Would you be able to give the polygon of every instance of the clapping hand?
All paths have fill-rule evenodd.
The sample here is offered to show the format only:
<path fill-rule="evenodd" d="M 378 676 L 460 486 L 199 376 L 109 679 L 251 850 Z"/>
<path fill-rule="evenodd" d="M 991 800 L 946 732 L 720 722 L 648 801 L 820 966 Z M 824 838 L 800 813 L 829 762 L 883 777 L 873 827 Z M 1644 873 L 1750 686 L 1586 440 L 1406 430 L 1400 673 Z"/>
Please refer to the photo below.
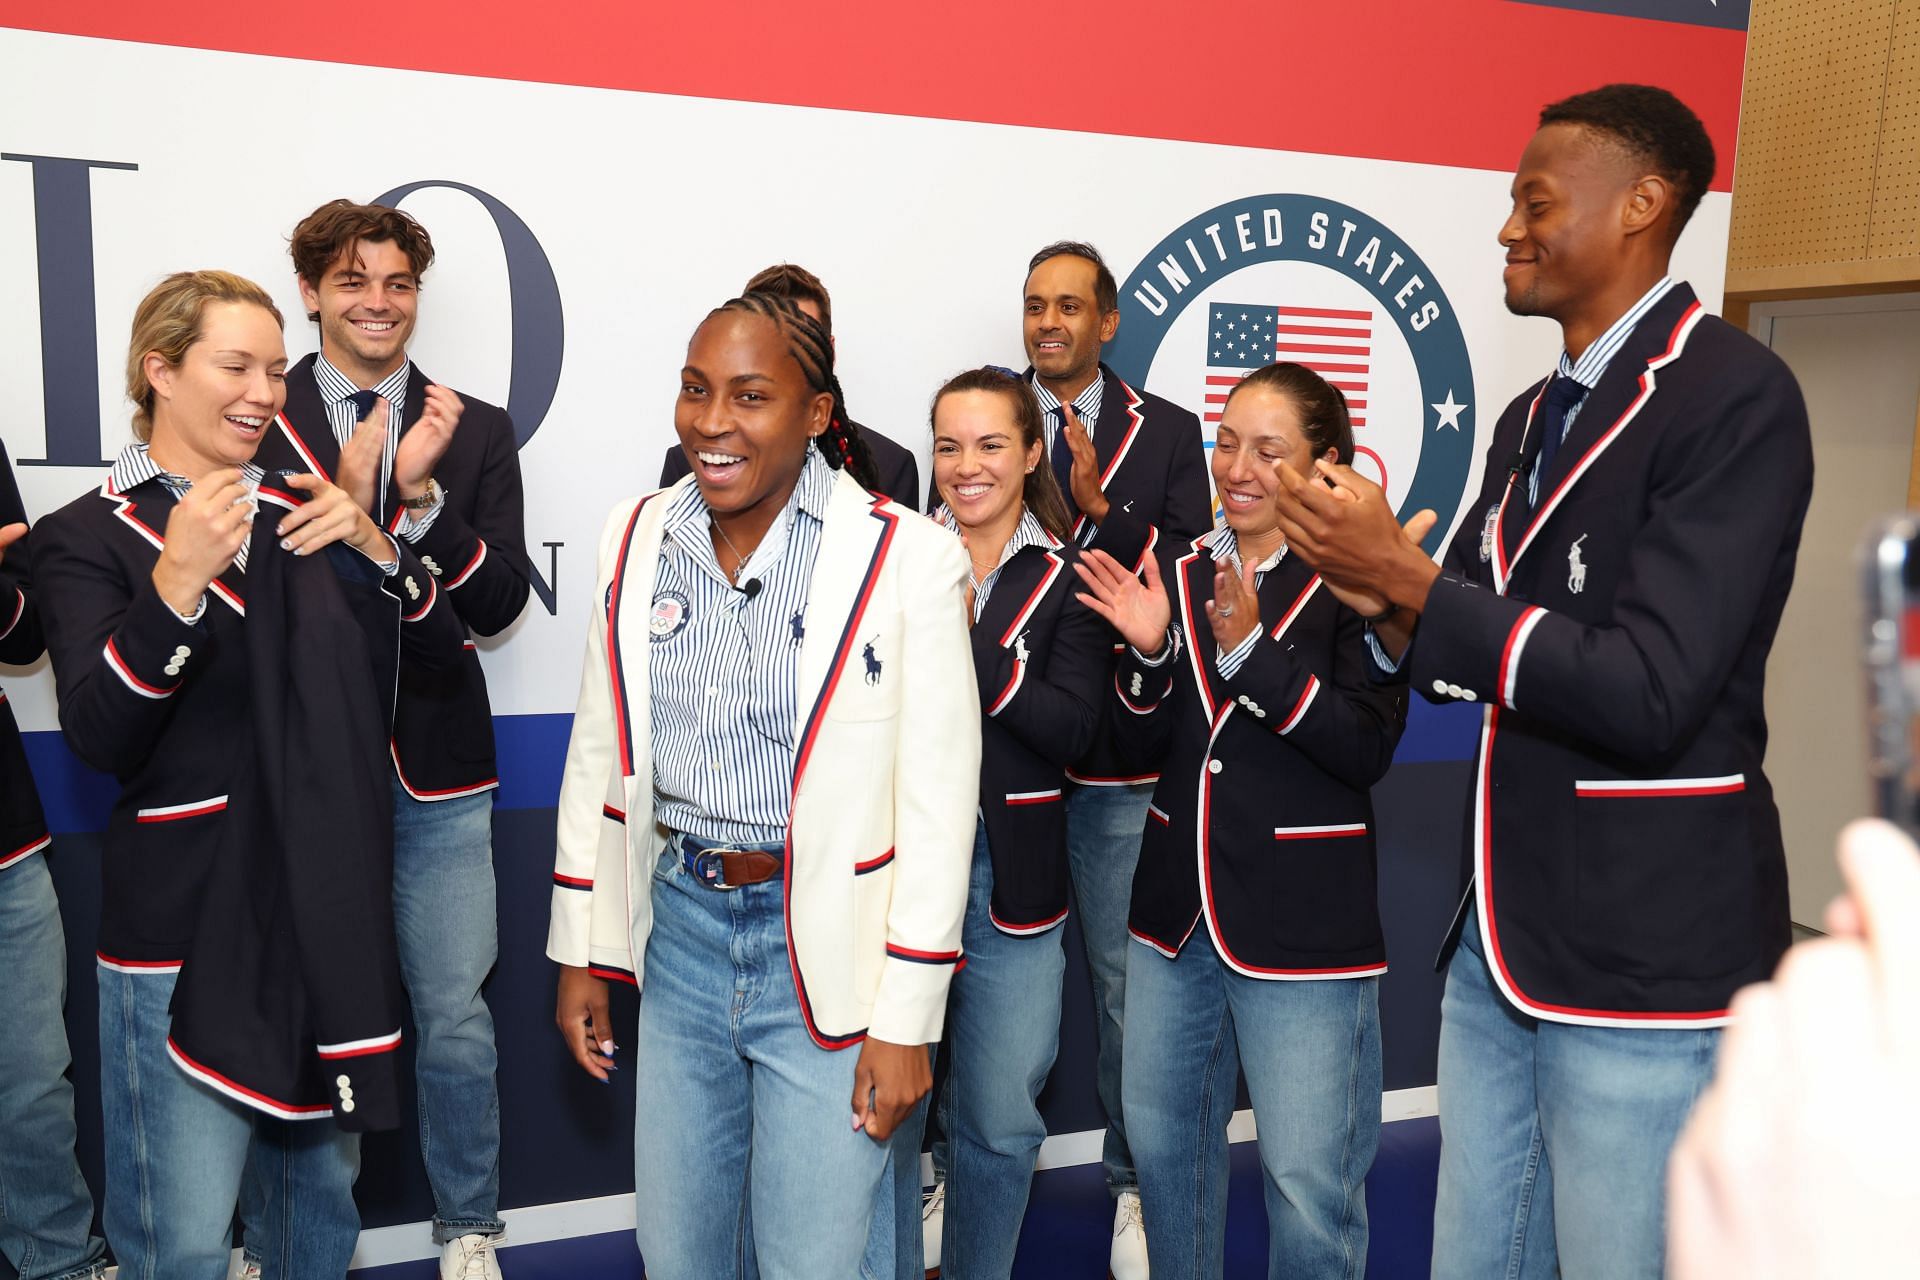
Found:
<path fill-rule="evenodd" d="M 1131 574 L 1103 550 L 1088 550 L 1074 565 L 1086 589 L 1075 597 L 1105 619 L 1138 653 L 1151 656 L 1159 653 L 1165 644 L 1171 619 L 1171 606 L 1154 558 L 1149 554 L 1144 565 L 1145 582 Z"/>

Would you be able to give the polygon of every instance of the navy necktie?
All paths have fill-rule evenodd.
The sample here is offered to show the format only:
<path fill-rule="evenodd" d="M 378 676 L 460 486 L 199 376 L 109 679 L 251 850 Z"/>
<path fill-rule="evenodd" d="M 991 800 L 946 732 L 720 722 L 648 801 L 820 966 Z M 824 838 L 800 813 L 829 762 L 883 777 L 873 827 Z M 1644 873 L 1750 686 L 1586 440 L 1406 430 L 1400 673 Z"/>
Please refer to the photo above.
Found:
<path fill-rule="evenodd" d="M 372 409 L 375 401 L 378 397 L 376 392 L 369 390 L 357 390 L 349 397 L 355 408 L 355 422 L 364 421 Z"/>
<path fill-rule="evenodd" d="M 1536 495 L 1544 495 L 1546 485 L 1552 473 L 1553 461 L 1565 436 L 1568 414 L 1582 402 L 1590 389 L 1567 376 L 1556 374 L 1548 388 L 1537 420 L 1543 433 L 1538 465 L 1533 486 Z"/>
<path fill-rule="evenodd" d="M 1078 510 L 1072 493 L 1071 474 L 1073 459 L 1066 435 L 1066 425 L 1065 406 L 1057 406 L 1049 412 L 1054 420 L 1054 430 L 1050 461 L 1056 480 L 1064 498 L 1070 521 L 1078 516 Z"/>

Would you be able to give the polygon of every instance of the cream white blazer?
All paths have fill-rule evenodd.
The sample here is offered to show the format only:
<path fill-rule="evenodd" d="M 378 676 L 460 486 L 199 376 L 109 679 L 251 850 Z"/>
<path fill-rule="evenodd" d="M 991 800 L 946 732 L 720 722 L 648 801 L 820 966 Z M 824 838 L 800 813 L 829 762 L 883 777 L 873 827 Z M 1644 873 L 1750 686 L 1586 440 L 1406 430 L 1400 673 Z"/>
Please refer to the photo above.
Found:
<path fill-rule="evenodd" d="M 952 534 L 839 473 L 829 500 L 811 584 L 795 711 L 796 764 L 784 871 L 788 954 L 809 1032 L 822 1048 L 842 1049 L 871 1035 L 894 1044 L 930 1044 L 941 1035 L 948 984 L 957 968 L 977 809 L 981 711 L 964 614 L 965 555 Z M 582 680 L 561 789 L 548 956 L 641 987 L 651 916 L 651 873 L 669 834 L 654 821 L 649 706 L 649 619 L 666 512 L 687 480 L 617 506 L 603 529 Z"/>

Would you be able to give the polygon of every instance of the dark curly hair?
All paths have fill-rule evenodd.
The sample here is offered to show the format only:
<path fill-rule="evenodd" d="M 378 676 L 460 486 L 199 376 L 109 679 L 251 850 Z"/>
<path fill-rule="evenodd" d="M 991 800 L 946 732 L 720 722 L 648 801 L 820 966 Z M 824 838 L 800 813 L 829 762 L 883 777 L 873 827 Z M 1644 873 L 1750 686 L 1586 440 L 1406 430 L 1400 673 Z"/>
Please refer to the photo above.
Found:
<path fill-rule="evenodd" d="M 1717 161 L 1711 140 L 1698 116 L 1668 90 L 1652 86 L 1620 83 L 1608 85 L 1555 102 L 1542 110 L 1539 122 L 1542 127 L 1555 124 L 1579 125 L 1606 135 L 1673 184 L 1677 198 L 1671 236 L 1677 238 L 1711 184 Z"/>
<path fill-rule="evenodd" d="M 406 212 L 385 206 L 361 205 L 342 198 L 321 205 L 299 223 L 290 237 L 289 250 L 298 276 L 316 291 L 330 266 L 344 255 L 351 263 L 360 241 L 394 243 L 407 258 L 417 288 L 435 255 L 427 230 Z M 309 312 L 308 320 L 318 321 L 318 312 Z"/>

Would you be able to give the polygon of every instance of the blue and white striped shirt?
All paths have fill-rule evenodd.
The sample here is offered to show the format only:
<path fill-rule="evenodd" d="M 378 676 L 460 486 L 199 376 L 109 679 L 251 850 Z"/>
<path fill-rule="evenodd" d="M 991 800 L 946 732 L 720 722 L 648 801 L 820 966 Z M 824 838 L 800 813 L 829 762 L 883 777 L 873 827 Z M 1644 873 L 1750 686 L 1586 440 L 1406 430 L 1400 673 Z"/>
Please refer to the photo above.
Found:
<path fill-rule="evenodd" d="M 1588 395 L 1604 374 L 1611 361 L 1632 334 L 1640 321 L 1666 294 L 1676 284 L 1671 276 L 1664 276 L 1590 345 L 1576 363 L 1563 347 L 1557 367 L 1558 376 L 1572 379 L 1588 389 Z M 1529 475 L 1528 494 L 1530 506 L 1538 506 L 1542 454 L 1537 456 Z M 1584 406 L 1584 397 L 1567 412 L 1561 431 L 1561 442 L 1565 441 Z"/>
<path fill-rule="evenodd" d="M 789 821 L 795 762 L 798 666 L 810 586 L 835 473 L 811 445 L 794 494 L 738 574 L 738 582 L 762 584 L 753 594 L 735 587 L 721 568 L 712 546 L 710 513 L 696 484 L 687 484 L 665 516 L 661 554 L 650 615 L 649 665 L 650 711 L 656 819 L 668 828 L 715 842 L 768 843 L 783 840 Z"/>
<path fill-rule="evenodd" d="M 315 358 L 315 377 L 337 445 L 344 450 L 361 419 L 351 397 L 360 389 L 321 354 Z M 409 360 L 403 360 L 401 367 L 371 390 L 388 402 L 388 427 L 378 479 L 376 513 L 384 508 L 398 443 L 404 426 L 407 386 L 412 366 Z M 441 503 L 418 515 L 409 509 L 395 532 L 408 542 L 415 542 L 426 533 L 444 505 L 444 494 Z"/>
<path fill-rule="evenodd" d="M 1098 371 L 1093 382 L 1074 398 L 1072 405 L 1090 440 L 1094 439 L 1104 399 L 1104 371 Z M 1036 374 L 1030 381 L 1040 408 L 1047 453 L 1051 456 L 1059 423 L 1054 412 L 1061 403 L 1055 394 L 1043 384 Z M 1068 482 L 1066 477 L 1058 477 L 1060 483 L 1064 488 Z"/>
<path fill-rule="evenodd" d="M 1046 530 L 1031 508 L 1023 506 L 1021 519 L 1002 550 L 994 568 L 983 577 L 973 577 L 973 568 L 969 567 L 970 581 L 974 591 L 972 619 L 976 623 L 983 614 L 992 591 L 1005 565 L 1019 552 L 1030 545 L 1050 550 L 1060 545 Z M 942 504 L 932 518 L 957 536 L 961 531 L 959 523 L 947 507 Z"/>

